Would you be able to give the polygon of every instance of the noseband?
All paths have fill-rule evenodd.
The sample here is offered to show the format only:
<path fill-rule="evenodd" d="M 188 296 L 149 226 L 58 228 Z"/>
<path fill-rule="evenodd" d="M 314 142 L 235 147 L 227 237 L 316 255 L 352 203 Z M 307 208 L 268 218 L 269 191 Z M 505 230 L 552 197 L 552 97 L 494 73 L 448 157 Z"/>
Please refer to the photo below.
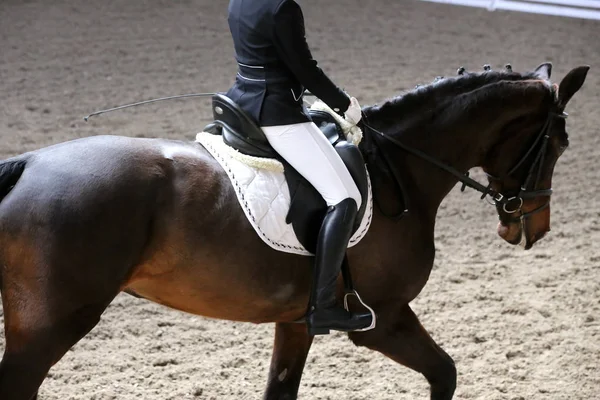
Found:
<path fill-rule="evenodd" d="M 534 142 L 516 164 L 503 177 L 496 177 L 486 173 L 490 182 L 487 187 L 469 177 L 469 172 L 463 173 L 416 149 L 406 145 L 394 138 L 384 134 L 363 121 L 364 127 L 384 138 L 396 146 L 442 169 L 456 177 L 462 184 L 461 191 L 468 187 L 482 193 L 481 200 L 489 196 L 491 204 L 508 214 L 514 214 L 521 211 L 525 200 L 544 196 L 549 198 L 545 204 L 529 212 L 522 213 L 517 217 L 513 217 L 510 221 L 518 221 L 540 212 L 549 206 L 552 189 L 535 190 L 540 180 L 544 161 L 548 146 L 553 119 L 556 117 L 564 119 L 568 117 L 568 113 L 550 113 Z M 492 181 L 502 181 L 515 173 L 537 149 L 537 153 L 527 175 L 517 194 L 502 193 L 491 188 Z M 390 164 L 384 152 L 380 150 L 382 155 L 389 168 Z M 394 180 L 399 181 L 396 175 Z M 400 182 L 395 183 L 400 187 Z"/>

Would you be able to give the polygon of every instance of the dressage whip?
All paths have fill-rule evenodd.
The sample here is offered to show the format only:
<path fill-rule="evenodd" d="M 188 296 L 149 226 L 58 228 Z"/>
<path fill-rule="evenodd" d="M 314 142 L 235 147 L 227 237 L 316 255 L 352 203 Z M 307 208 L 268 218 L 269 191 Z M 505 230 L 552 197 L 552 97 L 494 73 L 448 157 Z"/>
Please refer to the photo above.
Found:
<path fill-rule="evenodd" d="M 175 99 L 197 97 L 207 97 L 215 95 L 217 93 L 190 93 L 192 94 L 187 94 L 165 97 L 143 101 L 130 104 L 123 105 L 108 109 L 97 111 L 90 114 L 84 117 L 84 120 L 87 122 L 90 117 L 114 111 L 136 106 L 141 105 L 162 101 Z"/>
<path fill-rule="evenodd" d="M 123 105 L 108 109 L 97 111 L 90 114 L 84 117 L 84 121 L 88 122 L 89 118 L 93 116 L 99 115 L 110 112 L 127 108 L 142 105 L 148 104 L 161 101 L 177 99 L 185 98 L 198 97 L 206 97 L 213 96 L 218 93 L 209 93 L 195 93 L 178 95 L 159 98 L 144 101 Z M 314 96 L 311 92 L 305 91 L 304 96 Z"/>

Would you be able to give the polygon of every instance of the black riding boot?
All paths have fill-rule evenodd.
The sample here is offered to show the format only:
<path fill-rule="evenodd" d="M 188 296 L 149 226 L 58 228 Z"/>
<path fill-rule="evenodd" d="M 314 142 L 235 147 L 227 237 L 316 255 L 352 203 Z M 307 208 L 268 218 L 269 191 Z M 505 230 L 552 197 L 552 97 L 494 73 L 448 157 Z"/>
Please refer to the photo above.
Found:
<path fill-rule="evenodd" d="M 330 329 L 344 331 L 352 331 L 368 327 L 372 321 L 372 314 L 353 314 L 336 304 L 336 283 L 352 232 L 357 213 L 357 204 L 353 199 L 349 198 L 329 208 L 320 230 L 316 252 L 313 284 L 311 296 L 311 306 L 307 318 L 309 335 L 330 334 Z"/>

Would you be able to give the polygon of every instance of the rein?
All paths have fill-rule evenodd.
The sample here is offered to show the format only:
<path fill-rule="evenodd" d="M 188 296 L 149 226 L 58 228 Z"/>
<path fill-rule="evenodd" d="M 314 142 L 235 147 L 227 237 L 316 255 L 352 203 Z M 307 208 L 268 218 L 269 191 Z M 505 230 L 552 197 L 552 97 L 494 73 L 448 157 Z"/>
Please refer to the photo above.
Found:
<path fill-rule="evenodd" d="M 541 177 L 542 168 L 547 148 L 553 116 L 566 119 L 568 115 L 564 112 L 560 114 L 551 113 L 544 124 L 534 142 L 517 163 L 501 179 L 486 173 L 490 181 L 500 181 L 516 172 L 539 145 L 540 146 L 535 159 L 531 165 L 527 177 L 516 196 L 511 196 L 491 188 L 491 182 L 486 186 L 469 177 L 469 172 L 463 173 L 419 150 L 409 146 L 394 138 L 374 128 L 367 122 L 366 115 L 363 114 L 363 126 L 403 150 L 424 160 L 449 173 L 458 179 L 462 184 L 461 191 L 468 187 L 482 193 L 481 200 L 488 196 L 492 199 L 492 204 L 502 208 L 508 215 L 520 212 L 525 199 L 529 199 L 542 196 L 550 197 L 553 189 L 527 190 L 535 173 L 536 178 L 532 188 L 536 187 Z M 541 211 L 549 206 L 550 198 L 546 203 L 532 211 L 520 214 L 519 217 L 511 219 L 513 221 L 528 217 Z M 381 149 L 379 149 L 384 160 L 392 174 L 398 187 L 402 188 L 401 182 Z M 398 218 L 403 212 L 396 215 L 385 215 L 390 218 Z M 517 203 L 516 208 L 510 208 L 510 203 Z M 537 166 L 537 174 L 535 170 Z"/>
<path fill-rule="evenodd" d="M 537 173 L 533 188 L 538 185 L 546 152 L 553 116 L 565 119 L 569 116 L 563 112 L 559 114 L 555 113 L 550 114 L 535 141 L 514 167 L 509 170 L 507 174 L 500 178 L 487 174 L 490 183 L 486 186 L 469 177 L 469 172 L 463 173 L 417 149 L 404 144 L 398 140 L 376 129 L 367 123 L 367 116 L 363 114 L 363 119 L 360 123 L 369 130 L 407 152 L 420 158 L 451 174 L 462 183 L 461 191 L 468 187 L 482 193 L 481 200 L 489 196 L 492 200 L 492 204 L 508 214 L 514 214 L 521 211 L 524 200 L 542 196 L 550 197 L 553 189 L 531 190 L 527 189 L 534 175 L 534 171 L 537 165 Z M 510 196 L 492 189 L 491 181 L 501 181 L 515 172 L 533 152 L 539 144 L 540 148 L 535 159 L 531 165 L 526 179 L 516 196 Z M 375 139 L 375 145 L 379 150 L 387 168 L 393 176 L 397 191 L 403 199 L 405 208 L 396 214 L 387 214 L 376 199 L 380 211 L 388 218 L 398 220 L 408 211 L 408 200 L 401 180 L 387 158 L 384 151 L 380 149 Z M 83 119 L 87 122 L 89 117 L 127 108 L 161 101 L 184 98 L 212 96 L 216 93 L 191 93 L 148 100 L 120 106 L 104 110 L 97 111 L 88 115 Z M 546 203 L 532 211 L 521 214 L 510 221 L 517 221 L 522 218 L 526 218 L 541 211 L 549 206 L 550 198 Z M 510 203 L 517 203 L 516 207 L 510 208 Z M 311 96 L 310 92 L 304 94 Z"/>

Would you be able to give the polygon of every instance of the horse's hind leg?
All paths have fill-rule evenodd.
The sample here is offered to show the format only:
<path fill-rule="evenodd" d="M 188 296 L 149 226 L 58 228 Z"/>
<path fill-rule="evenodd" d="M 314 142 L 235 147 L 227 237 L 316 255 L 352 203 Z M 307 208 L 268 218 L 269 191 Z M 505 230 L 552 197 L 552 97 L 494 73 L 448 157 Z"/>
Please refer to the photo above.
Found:
<path fill-rule="evenodd" d="M 275 340 L 268 381 L 268 385 L 264 395 L 264 400 L 291 400 L 296 399 L 306 359 L 312 343 L 313 338 L 308 335 L 307 329 L 305 324 L 290 324 L 278 323 L 276 327 Z"/>
<path fill-rule="evenodd" d="M 432 400 L 451 400 L 456 387 L 456 369 L 452 358 L 438 346 L 422 326 L 414 313 L 407 304 L 400 312 L 390 312 L 378 313 L 378 326 L 374 330 L 361 333 L 350 333 L 351 340 L 357 345 L 364 346 L 382 353 L 395 361 L 423 374 L 430 383 Z"/>
<path fill-rule="evenodd" d="M 108 303 L 84 306 L 68 314 L 49 312 L 39 301 L 35 293 L 28 293 L 33 299 L 21 303 L 22 299 L 11 298 L 10 294 L 3 293 L 5 316 L 5 332 L 6 346 L 0 366 L 0 400 L 31 400 L 36 398 L 37 391 L 51 366 L 60 360 L 69 349 L 95 326 Z"/>
<path fill-rule="evenodd" d="M 106 257 L 85 257 L 92 252 L 85 248 L 79 252 L 59 245 L 63 243 L 47 241 L 49 247 L 38 246 L 39 241 L 34 238 L 26 241 L 15 239 L 3 241 L 2 300 L 4 312 L 5 338 L 5 350 L 0 366 L 0 400 L 33 400 L 50 367 L 58 362 L 69 349 L 96 325 L 105 309 L 119 291 L 125 272 L 117 273 L 117 266 L 124 263 L 108 251 Z M 24 244 L 32 241 L 35 245 Z"/>

